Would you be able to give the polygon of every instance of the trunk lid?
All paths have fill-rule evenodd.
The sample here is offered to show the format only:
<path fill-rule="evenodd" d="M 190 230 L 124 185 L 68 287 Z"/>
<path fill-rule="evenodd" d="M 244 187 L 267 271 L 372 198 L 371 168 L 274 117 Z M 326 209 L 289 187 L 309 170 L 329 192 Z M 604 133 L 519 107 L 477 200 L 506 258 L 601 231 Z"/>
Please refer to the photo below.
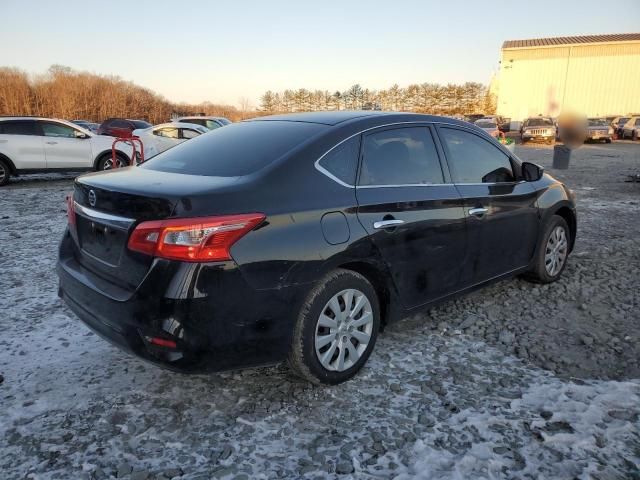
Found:
<path fill-rule="evenodd" d="M 75 203 L 75 229 L 72 233 L 76 249 L 76 260 L 90 272 L 127 290 L 135 290 L 153 263 L 153 257 L 130 251 L 127 247 L 129 237 L 136 225 L 143 221 L 164 219 L 172 216 L 179 202 L 182 206 L 181 211 L 185 211 L 184 204 L 189 204 L 192 197 L 235 182 L 233 178 L 204 177 L 160 172 L 132 167 L 85 175 L 75 180 L 73 199 Z"/>

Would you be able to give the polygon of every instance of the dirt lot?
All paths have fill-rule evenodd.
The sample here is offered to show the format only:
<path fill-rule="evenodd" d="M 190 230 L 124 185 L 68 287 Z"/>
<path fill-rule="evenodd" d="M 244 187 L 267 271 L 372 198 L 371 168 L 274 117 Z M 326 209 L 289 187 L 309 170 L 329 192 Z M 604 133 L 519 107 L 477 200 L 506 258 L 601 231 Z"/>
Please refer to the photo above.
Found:
<path fill-rule="evenodd" d="M 3 478 L 157 478 L 540 478 L 623 479 L 640 477 L 640 184 L 624 183 L 624 175 L 640 169 L 640 144 L 622 143 L 586 146 L 575 153 L 570 170 L 549 172 L 565 181 L 578 193 L 579 237 L 563 279 L 550 286 L 533 285 L 519 279 L 505 281 L 389 327 L 381 337 L 366 369 L 356 379 L 338 387 L 312 387 L 292 376 L 284 366 L 205 376 L 185 376 L 162 371 L 115 349 L 88 331 L 56 297 L 55 259 L 57 243 L 65 226 L 64 195 L 70 190 L 71 176 L 23 177 L 0 191 L 0 367 L 0 471 Z M 519 157 L 551 167 L 551 147 L 526 146 L 517 148 Z"/>

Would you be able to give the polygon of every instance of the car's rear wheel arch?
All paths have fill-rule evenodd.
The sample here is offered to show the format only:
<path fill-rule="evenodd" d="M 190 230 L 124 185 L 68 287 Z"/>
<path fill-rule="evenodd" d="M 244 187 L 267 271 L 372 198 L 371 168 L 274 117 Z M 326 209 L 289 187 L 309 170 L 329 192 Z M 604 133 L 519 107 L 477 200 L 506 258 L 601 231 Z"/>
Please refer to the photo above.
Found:
<path fill-rule="evenodd" d="M 363 276 L 373 287 L 378 297 L 380 309 L 380 322 L 381 326 L 385 326 L 388 322 L 392 315 L 391 287 L 387 281 L 388 277 L 381 269 L 370 263 L 361 261 L 353 261 L 339 265 L 338 268 L 355 272 Z"/>

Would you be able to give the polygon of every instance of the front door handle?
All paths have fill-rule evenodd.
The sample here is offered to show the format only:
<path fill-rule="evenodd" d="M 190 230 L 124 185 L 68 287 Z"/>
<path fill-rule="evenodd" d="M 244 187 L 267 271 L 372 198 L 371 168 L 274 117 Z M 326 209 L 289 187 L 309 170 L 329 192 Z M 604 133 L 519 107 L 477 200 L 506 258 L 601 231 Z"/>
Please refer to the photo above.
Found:
<path fill-rule="evenodd" d="M 386 229 L 395 227 L 404 223 L 406 223 L 402 220 L 396 219 L 391 219 L 389 220 L 377 221 L 373 223 L 373 228 L 376 229 Z"/>
<path fill-rule="evenodd" d="M 488 211 L 488 209 L 483 207 L 476 207 L 478 208 L 473 208 L 469 209 L 468 213 L 475 216 L 480 217 L 487 213 Z"/>
<path fill-rule="evenodd" d="M 47 141 L 46 143 L 50 145 L 54 145 L 59 143 L 55 141 L 54 141 Z"/>

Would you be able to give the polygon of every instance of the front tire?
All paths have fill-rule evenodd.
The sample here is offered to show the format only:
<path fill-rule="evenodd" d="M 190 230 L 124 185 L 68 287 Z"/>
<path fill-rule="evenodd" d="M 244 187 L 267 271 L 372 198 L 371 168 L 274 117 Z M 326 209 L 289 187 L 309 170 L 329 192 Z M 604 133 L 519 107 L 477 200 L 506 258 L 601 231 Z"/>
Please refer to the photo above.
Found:
<path fill-rule="evenodd" d="M 531 271 L 524 276 L 529 280 L 538 283 L 551 283 L 559 279 L 566 266 L 568 260 L 571 238 L 571 234 L 566 221 L 558 215 L 554 215 L 547 224 L 536 256 L 535 263 Z"/>
<path fill-rule="evenodd" d="M 637 131 L 634 130 L 632 134 L 632 139 L 633 141 L 637 141 L 638 140 L 638 136 Z"/>
<path fill-rule="evenodd" d="M 101 157 L 97 163 L 96 171 L 112 170 L 114 167 L 114 163 L 111 154 L 106 154 Z M 129 166 L 128 160 L 124 156 L 120 154 L 116 154 L 116 164 L 118 168 Z"/>
<path fill-rule="evenodd" d="M 308 295 L 300 310 L 294 330 L 292 345 L 289 357 L 289 364 L 296 374 L 315 384 L 338 384 L 350 379 L 364 366 L 374 347 L 380 326 L 380 316 L 379 301 L 374 288 L 364 276 L 350 270 L 338 269 L 326 275 Z"/>
<path fill-rule="evenodd" d="M 0 159 L 0 186 L 3 186 L 9 183 L 9 180 L 11 175 L 11 171 L 9 166 L 4 160 Z"/>

